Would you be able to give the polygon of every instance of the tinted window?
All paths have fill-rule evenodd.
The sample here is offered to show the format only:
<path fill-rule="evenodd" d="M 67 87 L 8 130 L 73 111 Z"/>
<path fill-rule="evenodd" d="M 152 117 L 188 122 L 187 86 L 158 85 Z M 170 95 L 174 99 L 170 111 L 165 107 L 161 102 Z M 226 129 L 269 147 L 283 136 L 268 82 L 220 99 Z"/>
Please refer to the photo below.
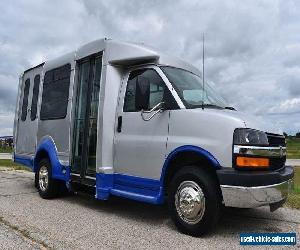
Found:
<path fill-rule="evenodd" d="M 136 111 L 136 99 L 136 80 L 135 78 L 130 76 L 128 81 L 127 86 L 125 97 L 124 106 L 124 112 Z"/>
<path fill-rule="evenodd" d="M 169 109 L 176 109 L 179 107 L 163 81 L 156 71 L 152 69 L 144 69 L 131 72 L 128 80 L 124 103 L 124 112 L 136 112 L 141 110 L 139 103 L 143 102 L 146 104 L 147 110 L 151 109 L 156 105 L 161 102 L 165 102 L 166 106 L 165 107 Z M 148 90 L 149 95 L 142 96 L 142 93 L 147 93 Z M 145 98 L 146 96 L 147 100 L 141 100 L 141 98 Z"/>
<path fill-rule="evenodd" d="M 31 108 L 31 119 L 32 121 L 36 119 L 37 110 L 37 106 L 39 91 L 40 79 L 40 75 L 36 75 L 34 79 L 34 83 L 33 92 Z"/>
<path fill-rule="evenodd" d="M 63 66 L 46 72 L 44 78 L 41 111 L 41 120 L 62 119 L 66 117 L 68 104 L 69 92 L 70 78 L 71 66 L 72 65 L 68 64 Z"/>
<path fill-rule="evenodd" d="M 163 101 L 164 95 L 164 87 L 158 84 L 150 82 L 150 88 L 149 105 L 149 109 L 152 109 L 154 106 Z"/>
<path fill-rule="evenodd" d="M 22 121 L 25 121 L 27 116 L 28 99 L 29 92 L 30 86 L 30 79 L 27 79 L 25 82 L 24 90 L 23 95 L 22 111 L 21 118 Z"/>

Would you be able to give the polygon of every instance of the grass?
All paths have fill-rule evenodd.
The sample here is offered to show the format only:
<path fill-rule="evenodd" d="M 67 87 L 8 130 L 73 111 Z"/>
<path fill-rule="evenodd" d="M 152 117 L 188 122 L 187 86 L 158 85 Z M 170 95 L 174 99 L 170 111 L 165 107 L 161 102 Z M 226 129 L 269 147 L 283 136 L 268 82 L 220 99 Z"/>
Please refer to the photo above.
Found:
<path fill-rule="evenodd" d="M 294 159 L 300 159 L 300 138 L 287 138 L 287 158 Z"/>
<path fill-rule="evenodd" d="M 22 165 L 14 162 L 12 160 L 0 159 L 0 169 L 3 168 L 11 168 L 15 170 L 21 170 L 32 171 L 27 167 Z"/>
<path fill-rule="evenodd" d="M 290 207 L 300 209 L 300 167 L 295 167 L 294 184 L 292 192 L 289 196 L 287 201 L 287 205 Z"/>
<path fill-rule="evenodd" d="M 11 148 L 4 148 L 0 147 L 0 153 L 12 153 L 13 149 Z"/>

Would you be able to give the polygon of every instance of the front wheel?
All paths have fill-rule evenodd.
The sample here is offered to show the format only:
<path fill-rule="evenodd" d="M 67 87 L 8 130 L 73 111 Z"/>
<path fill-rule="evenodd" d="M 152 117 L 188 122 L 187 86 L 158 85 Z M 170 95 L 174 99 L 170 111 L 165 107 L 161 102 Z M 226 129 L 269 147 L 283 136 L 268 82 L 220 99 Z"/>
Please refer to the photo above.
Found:
<path fill-rule="evenodd" d="M 200 236 L 212 230 L 217 223 L 219 218 L 221 206 L 221 202 L 220 189 L 217 182 L 213 176 L 200 167 L 188 166 L 178 171 L 173 178 L 169 186 L 168 203 L 172 218 L 176 226 L 181 232 L 194 236 Z"/>
<path fill-rule="evenodd" d="M 39 163 L 39 169 L 37 173 L 36 183 L 40 196 L 45 199 L 55 198 L 58 194 L 59 188 L 60 183 L 56 180 L 55 181 L 52 177 L 51 165 L 48 159 L 42 159 Z"/>

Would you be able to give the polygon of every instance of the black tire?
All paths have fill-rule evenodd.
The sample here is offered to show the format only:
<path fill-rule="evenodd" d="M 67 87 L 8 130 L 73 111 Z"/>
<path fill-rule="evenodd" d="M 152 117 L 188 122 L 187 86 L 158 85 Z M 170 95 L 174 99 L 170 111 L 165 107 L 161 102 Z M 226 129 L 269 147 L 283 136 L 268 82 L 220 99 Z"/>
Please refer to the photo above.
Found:
<path fill-rule="evenodd" d="M 208 173 L 205 169 L 201 169 L 201 167 L 191 166 L 186 166 L 179 170 L 175 175 L 171 181 L 168 188 L 168 204 L 171 215 L 171 217 L 179 231 L 186 234 L 193 236 L 200 236 L 205 234 L 211 231 L 216 225 L 219 219 L 221 210 L 221 193 L 219 185 L 217 181 L 212 174 Z M 201 207 L 205 207 L 205 209 L 200 209 L 201 212 L 196 212 L 195 218 L 191 218 L 192 222 L 188 221 L 185 221 L 190 219 L 184 215 L 180 216 L 179 213 L 183 214 L 181 209 L 179 205 L 177 205 L 179 212 L 178 212 L 175 204 L 176 200 L 175 196 L 178 190 L 180 190 L 179 193 L 183 192 L 182 186 L 189 185 L 193 185 L 196 183 L 198 187 L 200 187 L 205 200 Z M 197 189 L 193 188 L 192 192 Z M 187 190 L 191 190 L 189 186 Z M 177 203 L 178 204 L 185 204 L 183 203 Z"/>
<path fill-rule="evenodd" d="M 38 190 L 39 182 L 38 176 L 38 172 L 39 171 L 35 172 L 35 177 L 34 184 L 35 188 L 37 188 Z"/>
<path fill-rule="evenodd" d="M 50 162 L 46 157 L 39 162 L 39 167 L 37 173 L 37 183 L 39 195 L 44 199 L 49 199 L 54 198 L 58 196 L 60 186 L 60 182 L 52 178 L 52 173 L 51 164 Z M 39 181 L 41 172 L 41 168 L 46 171 L 47 169 L 48 175 L 48 184 L 43 186 L 42 182 Z"/>

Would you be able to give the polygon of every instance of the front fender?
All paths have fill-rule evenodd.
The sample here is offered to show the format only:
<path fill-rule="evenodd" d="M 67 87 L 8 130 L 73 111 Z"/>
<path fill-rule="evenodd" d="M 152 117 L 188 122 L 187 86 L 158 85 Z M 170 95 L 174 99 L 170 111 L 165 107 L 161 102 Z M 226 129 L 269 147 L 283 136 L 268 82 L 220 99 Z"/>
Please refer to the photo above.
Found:
<path fill-rule="evenodd" d="M 175 158 L 179 153 L 190 152 L 196 153 L 197 154 L 202 157 L 203 157 L 208 160 L 211 164 L 216 170 L 221 168 L 221 166 L 218 161 L 211 153 L 204 149 L 203 148 L 191 145 L 185 145 L 178 147 L 175 149 L 170 153 L 169 154 L 164 163 L 161 176 L 161 183 L 165 182 L 164 181 L 165 176 L 170 164 L 171 160 Z"/>

